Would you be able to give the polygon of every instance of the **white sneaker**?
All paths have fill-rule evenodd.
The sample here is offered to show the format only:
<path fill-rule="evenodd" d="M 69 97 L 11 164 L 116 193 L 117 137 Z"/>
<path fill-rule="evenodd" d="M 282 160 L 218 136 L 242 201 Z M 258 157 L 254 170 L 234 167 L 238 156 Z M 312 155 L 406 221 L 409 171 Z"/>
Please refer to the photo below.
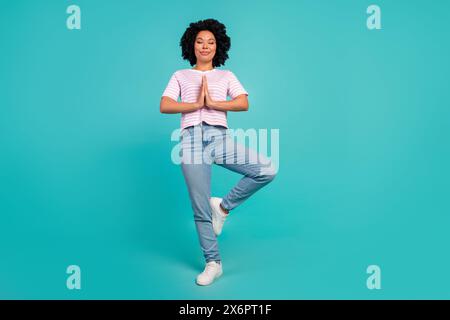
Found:
<path fill-rule="evenodd" d="M 212 197 L 210 199 L 210 204 L 212 211 L 212 222 L 214 231 L 216 235 L 217 236 L 221 234 L 224 222 L 228 215 L 224 213 L 223 212 L 220 206 L 221 201 L 222 203 L 222 198 Z"/>
<path fill-rule="evenodd" d="M 206 264 L 204 271 L 198 275 L 196 279 L 196 283 L 203 286 L 211 284 L 215 279 L 221 276 L 223 272 L 221 263 L 217 263 L 216 261 L 211 261 Z"/>

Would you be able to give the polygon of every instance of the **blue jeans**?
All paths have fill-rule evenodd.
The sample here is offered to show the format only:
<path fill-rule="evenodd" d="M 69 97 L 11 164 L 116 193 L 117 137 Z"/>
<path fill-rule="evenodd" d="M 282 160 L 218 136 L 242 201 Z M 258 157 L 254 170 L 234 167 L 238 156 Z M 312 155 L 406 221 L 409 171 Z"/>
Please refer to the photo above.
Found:
<path fill-rule="evenodd" d="M 226 209 L 231 211 L 242 203 L 258 190 L 273 180 L 276 174 L 274 167 L 269 159 L 241 144 L 237 144 L 225 127 L 210 125 L 203 121 L 203 123 L 183 129 L 181 133 L 181 166 L 188 190 L 194 215 L 197 232 L 201 248 L 206 262 L 213 261 L 221 261 L 217 240 L 212 225 L 212 214 L 209 201 L 211 196 L 211 165 L 214 163 L 233 171 L 244 175 L 222 200 L 222 206 Z"/>

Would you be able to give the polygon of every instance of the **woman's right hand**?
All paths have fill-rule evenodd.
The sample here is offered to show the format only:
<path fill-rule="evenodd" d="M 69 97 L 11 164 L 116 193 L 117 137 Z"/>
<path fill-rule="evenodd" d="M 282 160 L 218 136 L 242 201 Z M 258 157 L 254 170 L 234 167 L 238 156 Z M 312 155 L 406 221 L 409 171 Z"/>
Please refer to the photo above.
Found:
<path fill-rule="evenodd" d="M 197 105 L 197 109 L 200 109 L 204 107 L 205 105 L 205 83 L 204 76 L 202 76 L 202 83 L 200 89 L 199 95 L 196 103 Z"/>

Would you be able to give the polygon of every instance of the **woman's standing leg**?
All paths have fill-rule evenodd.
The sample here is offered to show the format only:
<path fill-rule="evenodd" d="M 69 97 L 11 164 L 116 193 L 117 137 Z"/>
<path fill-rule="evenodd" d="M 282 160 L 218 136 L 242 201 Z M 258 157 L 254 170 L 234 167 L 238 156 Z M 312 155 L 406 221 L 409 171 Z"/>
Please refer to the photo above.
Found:
<path fill-rule="evenodd" d="M 211 191 L 211 164 L 199 160 L 203 160 L 203 152 L 204 146 L 202 137 L 201 128 L 195 127 L 185 131 L 182 136 L 182 150 L 183 154 L 181 166 L 188 190 L 194 215 L 194 219 L 201 248 L 206 262 L 215 261 L 220 261 L 221 259 L 219 252 L 218 242 L 212 226 L 212 214 L 209 200 Z"/>

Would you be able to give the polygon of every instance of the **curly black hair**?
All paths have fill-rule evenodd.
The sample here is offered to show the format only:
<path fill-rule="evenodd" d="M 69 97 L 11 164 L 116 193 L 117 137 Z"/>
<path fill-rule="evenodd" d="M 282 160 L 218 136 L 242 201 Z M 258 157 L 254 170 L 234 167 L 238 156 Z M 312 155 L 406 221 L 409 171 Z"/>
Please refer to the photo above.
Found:
<path fill-rule="evenodd" d="M 214 19 L 208 19 L 204 20 L 200 20 L 194 23 L 190 23 L 189 27 L 185 31 L 180 41 L 180 45 L 182 49 L 182 56 L 184 60 L 188 60 L 193 67 L 197 61 L 194 50 L 194 45 L 197 34 L 201 31 L 207 30 L 213 33 L 215 37 L 217 49 L 213 61 L 213 67 L 217 67 L 225 64 L 225 61 L 229 58 L 228 53 L 231 46 L 231 39 L 226 33 L 226 29 L 225 25 Z"/>

